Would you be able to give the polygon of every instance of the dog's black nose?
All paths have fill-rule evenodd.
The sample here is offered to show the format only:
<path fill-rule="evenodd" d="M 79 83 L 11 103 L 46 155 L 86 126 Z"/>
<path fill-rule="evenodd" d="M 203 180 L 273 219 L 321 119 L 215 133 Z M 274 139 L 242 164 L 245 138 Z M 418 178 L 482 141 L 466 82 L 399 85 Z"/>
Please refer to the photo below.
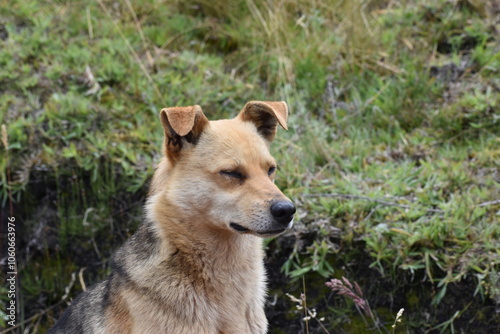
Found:
<path fill-rule="evenodd" d="M 293 203 L 289 201 L 277 201 L 273 203 L 272 204 L 270 208 L 271 212 L 271 213 L 275 220 L 279 223 L 283 225 L 288 225 L 293 218 L 293 216 L 296 211 L 295 207 Z"/>

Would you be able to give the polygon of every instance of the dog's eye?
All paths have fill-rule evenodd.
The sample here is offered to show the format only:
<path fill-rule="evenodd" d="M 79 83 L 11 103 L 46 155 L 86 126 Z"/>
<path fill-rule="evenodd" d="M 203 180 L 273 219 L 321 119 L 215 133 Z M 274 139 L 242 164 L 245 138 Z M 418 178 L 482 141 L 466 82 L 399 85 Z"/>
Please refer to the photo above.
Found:
<path fill-rule="evenodd" d="M 275 172 L 277 168 L 276 166 L 271 166 L 273 167 L 270 167 L 268 171 L 268 175 L 270 176 Z"/>
<path fill-rule="evenodd" d="M 244 175 L 240 172 L 235 170 L 224 170 L 219 172 L 221 175 L 226 176 L 237 179 L 241 180 L 244 179 Z"/>

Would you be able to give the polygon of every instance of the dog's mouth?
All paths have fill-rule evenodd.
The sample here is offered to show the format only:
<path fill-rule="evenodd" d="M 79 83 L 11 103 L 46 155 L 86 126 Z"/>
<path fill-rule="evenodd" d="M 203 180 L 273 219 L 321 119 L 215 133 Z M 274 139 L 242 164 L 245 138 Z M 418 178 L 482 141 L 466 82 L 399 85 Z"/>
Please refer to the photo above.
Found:
<path fill-rule="evenodd" d="M 250 232 L 250 230 L 249 229 L 242 226 L 236 223 L 230 223 L 230 227 L 239 232 L 245 233 L 246 232 Z"/>
<path fill-rule="evenodd" d="M 259 235 L 265 237 L 269 236 L 269 237 L 278 235 L 283 233 L 287 230 L 285 229 L 275 229 L 277 230 L 272 230 L 260 232 L 255 232 Z"/>
<path fill-rule="evenodd" d="M 288 229 L 286 228 L 277 229 L 265 231 L 253 231 L 236 223 L 231 222 L 233 223 L 230 223 L 230 227 L 236 231 L 242 233 L 253 233 L 262 237 L 270 237 L 278 235 L 283 233 Z"/>

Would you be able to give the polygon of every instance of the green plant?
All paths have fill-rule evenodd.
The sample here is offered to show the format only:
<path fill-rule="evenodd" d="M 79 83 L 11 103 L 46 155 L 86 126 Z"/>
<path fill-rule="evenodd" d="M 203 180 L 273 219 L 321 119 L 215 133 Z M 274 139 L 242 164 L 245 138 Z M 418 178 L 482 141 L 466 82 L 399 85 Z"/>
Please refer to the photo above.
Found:
<path fill-rule="evenodd" d="M 24 220 L 23 243 L 33 245 L 20 253 L 21 275 L 27 276 L 22 303 L 25 330 L 40 320 L 39 332 L 44 332 L 61 310 L 59 303 L 72 274 L 84 266 L 88 268 L 82 275 L 88 284 L 106 275 L 109 255 L 133 232 L 141 220 L 141 205 L 163 141 L 157 113 L 165 106 L 200 104 L 210 118 L 231 117 L 249 100 L 286 100 L 290 108 L 289 131 L 280 131 L 272 151 L 280 165 L 276 181 L 297 204 L 296 233 L 267 243 L 270 257 L 277 253 L 272 272 L 282 265 L 290 280 L 290 293 L 298 295 L 297 278 L 306 275 L 310 305 L 317 305 L 317 314 L 327 314 L 321 296 L 322 277 L 334 275 L 356 278 L 375 312 L 388 323 L 396 312 L 386 301 L 404 298 L 407 328 L 450 330 L 461 326 L 470 332 L 492 327 L 492 311 L 499 301 L 498 214 L 500 152 L 498 148 L 498 38 L 486 8 L 473 2 L 321 1 L 244 0 L 232 1 L 125 1 L 112 4 L 107 1 L 51 2 L 10 0 L 0 10 L 0 119 L 8 144 L 0 147 L 0 203 Z M 344 304 L 334 304 L 330 326 L 338 328 L 352 320 L 352 329 L 367 330 L 363 321 Z M 49 272 L 61 274 L 49 285 Z M 457 287 L 465 299 L 452 299 Z M 53 270 L 30 264 L 49 263 Z M 276 299 L 284 299 L 280 288 Z M 472 319 L 480 325 L 470 326 Z"/>

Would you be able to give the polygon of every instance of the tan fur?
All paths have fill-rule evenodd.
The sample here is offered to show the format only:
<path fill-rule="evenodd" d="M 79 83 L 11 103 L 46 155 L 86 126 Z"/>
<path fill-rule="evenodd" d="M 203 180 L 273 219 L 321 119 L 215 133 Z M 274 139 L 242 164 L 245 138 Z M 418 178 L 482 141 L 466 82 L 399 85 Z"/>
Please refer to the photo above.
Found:
<path fill-rule="evenodd" d="M 131 334 L 133 324 L 130 312 L 125 299 L 121 294 L 117 294 L 112 297 L 112 302 L 111 306 L 107 309 L 105 317 L 108 319 L 107 333 L 112 334 Z"/>
<path fill-rule="evenodd" d="M 161 119 L 165 134 L 165 156 L 159 165 L 152 180 L 148 202 L 145 207 L 147 220 L 135 235 L 115 255 L 115 266 L 107 284 L 110 297 L 105 308 L 104 325 L 107 333 L 143 334 L 158 333 L 193 334 L 262 334 L 267 332 L 267 322 L 264 312 L 266 283 L 261 237 L 276 236 L 292 226 L 292 216 L 280 223 L 270 208 L 274 202 L 290 202 L 274 184 L 274 167 L 276 163 L 268 148 L 275 135 L 277 123 L 285 127 L 289 109 L 284 102 L 254 102 L 248 103 L 235 119 L 208 122 L 199 106 L 166 108 L 161 111 Z"/>

